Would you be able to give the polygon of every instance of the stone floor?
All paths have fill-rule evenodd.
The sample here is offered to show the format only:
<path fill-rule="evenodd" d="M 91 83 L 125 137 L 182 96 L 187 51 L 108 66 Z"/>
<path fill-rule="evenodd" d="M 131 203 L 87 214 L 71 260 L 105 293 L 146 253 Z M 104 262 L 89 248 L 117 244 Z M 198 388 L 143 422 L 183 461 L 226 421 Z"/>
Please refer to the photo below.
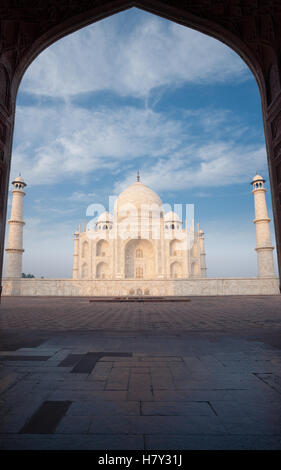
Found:
<path fill-rule="evenodd" d="M 277 296 L 249 296 L 245 297 L 191 297 L 191 302 L 169 303 L 90 303 L 88 298 L 3 298 L 0 311 L 0 449 L 154 449 L 168 450 L 183 449 L 281 449 L 281 298 Z"/>

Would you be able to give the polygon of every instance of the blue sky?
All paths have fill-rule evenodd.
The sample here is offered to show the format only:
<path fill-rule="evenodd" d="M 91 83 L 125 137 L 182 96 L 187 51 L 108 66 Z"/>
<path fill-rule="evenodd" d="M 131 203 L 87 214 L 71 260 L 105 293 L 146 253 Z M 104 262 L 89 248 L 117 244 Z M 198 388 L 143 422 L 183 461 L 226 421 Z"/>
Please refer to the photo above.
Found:
<path fill-rule="evenodd" d="M 195 31 L 133 8 L 92 25 L 60 40 L 41 53 L 25 73 L 18 92 L 12 160 L 12 179 L 20 172 L 27 182 L 25 205 L 24 255 L 23 270 L 43 277 L 72 277 L 73 233 L 85 218 L 88 205 L 94 202 L 107 205 L 108 196 L 116 194 L 135 181 L 136 171 L 140 170 L 141 180 L 158 193 L 164 203 L 195 204 L 195 220 L 205 232 L 208 274 L 212 277 L 231 276 L 255 276 L 257 272 L 255 245 L 254 209 L 250 181 L 257 171 L 268 180 L 265 145 L 259 92 L 254 77 L 239 56 L 221 42 Z M 267 201 L 270 217 L 272 217 L 269 186 L 267 182 Z M 273 226 L 271 222 L 272 240 L 275 245 Z"/>

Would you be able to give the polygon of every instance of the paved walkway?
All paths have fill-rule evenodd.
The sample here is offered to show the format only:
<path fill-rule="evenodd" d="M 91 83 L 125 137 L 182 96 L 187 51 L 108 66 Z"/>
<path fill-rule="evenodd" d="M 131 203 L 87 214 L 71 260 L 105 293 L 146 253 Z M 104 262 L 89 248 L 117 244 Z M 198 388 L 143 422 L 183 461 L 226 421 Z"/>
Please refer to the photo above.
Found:
<path fill-rule="evenodd" d="M 91 303 L 85 298 L 3 298 L 0 309 L 0 401 L 0 449 L 221 449 L 281 449 L 281 302 L 279 296 L 265 297 L 192 297 L 189 303 Z"/>

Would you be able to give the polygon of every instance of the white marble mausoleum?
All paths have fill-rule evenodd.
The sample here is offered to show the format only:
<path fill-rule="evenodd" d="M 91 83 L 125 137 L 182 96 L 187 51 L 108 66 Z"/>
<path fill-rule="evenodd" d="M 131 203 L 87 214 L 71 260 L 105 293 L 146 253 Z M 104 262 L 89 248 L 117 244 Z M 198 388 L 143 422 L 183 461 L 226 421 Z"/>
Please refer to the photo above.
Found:
<path fill-rule="evenodd" d="M 154 191 L 141 182 L 138 175 L 137 181 L 122 192 L 117 199 L 114 206 L 113 213 L 105 212 L 100 214 L 93 228 L 86 227 L 75 233 L 74 250 L 73 279 L 93 279 L 116 280 L 124 279 L 137 280 L 182 279 L 201 277 L 206 278 L 206 267 L 203 231 L 198 228 L 194 231 L 193 220 L 185 221 L 185 226 L 177 213 L 170 211 L 165 213 L 161 199 Z"/>
<path fill-rule="evenodd" d="M 183 222 L 177 213 L 170 210 L 165 211 L 161 199 L 154 191 L 141 182 L 139 178 L 119 195 L 111 212 L 104 211 L 100 215 L 74 234 L 73 276 L 68 279 L 22 279 L 23 229 L 25 223 L 23 219 L 23 205 L 26 183 L 20 175 L 13 181 L 11 217 L 9 221 L 9 230 L 8 245 L 6 249 L 6 275 L 2 282 L 2 295 L 53 296 L 140 296 L 237 295 L 272 295 L 279 294 L 279 280 L 274 273 L 273 248 L 271 240 L 265 194 L 264 180 L 260 175 L 256 175 L 251 182 L 255 208 L 256 247 L 258 272 L 255 278 L 206 278 L 206 257 L 204 245 L 204 234 L 198 224 L 195 231 L 193 219 Z"/>

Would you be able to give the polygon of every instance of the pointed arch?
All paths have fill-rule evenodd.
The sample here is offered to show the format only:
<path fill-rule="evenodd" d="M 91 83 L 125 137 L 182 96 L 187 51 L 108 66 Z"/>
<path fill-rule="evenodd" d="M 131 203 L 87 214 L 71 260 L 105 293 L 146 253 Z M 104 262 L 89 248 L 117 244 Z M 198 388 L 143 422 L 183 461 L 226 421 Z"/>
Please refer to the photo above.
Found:
<path fill-rule="evenodd" d="M 104 262 L 101 262 L 97 264 L 96 269 L 96 278 L 99 279 L 109 279 L 109 268 L 108 264 Z"/>
<path fill-rule="evenodd" d="M 177 256 L 181 254 L 182 249 L 181 245 L 181 241 L 179 240 L 175 239 L 171 241 L 170 244 L 169 248 L 170 256 Z"/>
<path fill-rule="evenodd" d="M 141 248 L 137 248 L 136 251 L 136 258 L 143 258 L 143 250 Z"/>
<path fill-rule="evenodd" d="M 137 268 L 138 268 L 142 268 L 142 278 L 153 278 L 155 274 L 155 268 L 154 251 L 153 246 L 150 241 L 143 239 L 132 239 L 126 244 L 125 249 L 125 278 L 136 278 L 137 274 Z M 143 255 L 142 257 L 136 257 L 137 252 Z M 141 275 L 141 270 L 139 269 L 138 272 L 139 279 Z"/>
<path fill-rule="evenodd" d="M 105 256 L 109 256 L 109 245 L 107 241 L 103 239 L 97 242 L 96 249 L 96 256 L 100 256 L 104 257 Z"/>
<path fill-rule="evenodd" d="M 142 279 L 143 277 L 143 267 L 137 267 L 136 270 L 136 278 L 138 279 Z"/>
<path fill-rule="evenodd" d="M 178 261 L 174 261 L 176 262 L 171 263 L 170 268 L 170 277 L 173 278 L 181 278 L 183 277 L 182 272 L 182 265 Z"/>

